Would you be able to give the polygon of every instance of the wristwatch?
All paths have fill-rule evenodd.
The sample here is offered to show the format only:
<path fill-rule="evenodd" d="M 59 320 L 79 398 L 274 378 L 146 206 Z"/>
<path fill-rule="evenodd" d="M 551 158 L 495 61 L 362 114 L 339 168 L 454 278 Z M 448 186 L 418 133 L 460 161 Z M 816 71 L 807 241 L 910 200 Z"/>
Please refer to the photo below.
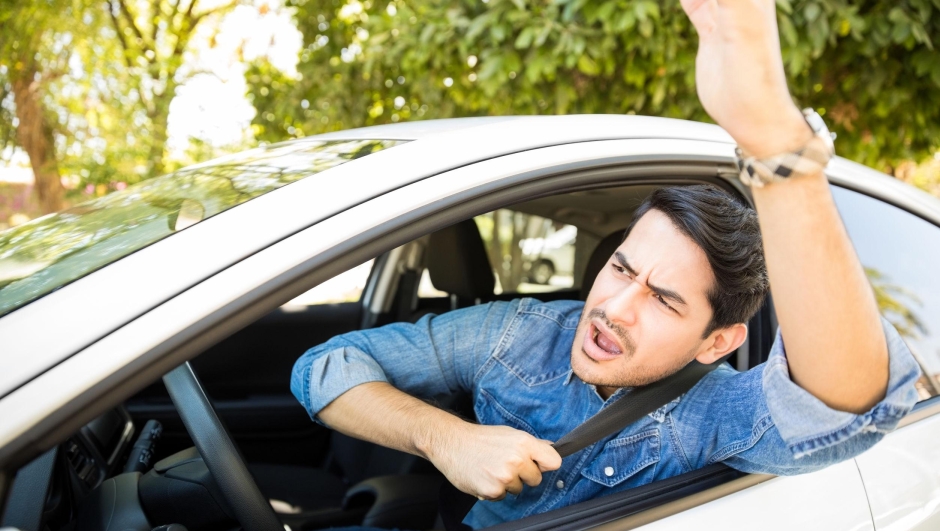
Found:
<path fill-rule="evenodd" d="M 814 133 L 813 138 L 797 151 L 780 154 L 764 158 L 757 158 L 750 155 L 740 147 L 736 148 L 736 162 L 741 181 L 748 186 L 759 187 L 797 176 L 818 173 L 824 169 L 834 154 L 834 133 L 830 133 L 825 123 L 819 114 L 812 109 L 808 108 L 802 111 L 804 118 Z"/>

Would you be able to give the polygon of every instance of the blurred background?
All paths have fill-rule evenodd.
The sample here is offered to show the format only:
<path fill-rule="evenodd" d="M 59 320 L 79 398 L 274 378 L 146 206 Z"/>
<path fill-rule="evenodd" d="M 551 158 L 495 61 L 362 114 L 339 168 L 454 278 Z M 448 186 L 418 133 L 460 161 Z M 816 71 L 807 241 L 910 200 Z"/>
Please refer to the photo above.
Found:
<path fill-rule="evenodd" d="M 697 102 L 694 83 L 696 36 L 676 0 L 235 0 L 0 0 L 0 231 L 192 163 L 266 143 L 366 125 L 447 117 L 514 114 L 630 113 L 710 121 Z M 781 42 L 792 93 L 800 105 L 816 107 L 837 134 L 838 154 L 879 169 L 940 197 L 940 25 L 940 0 L 781 0 L 777 2 Z"/>

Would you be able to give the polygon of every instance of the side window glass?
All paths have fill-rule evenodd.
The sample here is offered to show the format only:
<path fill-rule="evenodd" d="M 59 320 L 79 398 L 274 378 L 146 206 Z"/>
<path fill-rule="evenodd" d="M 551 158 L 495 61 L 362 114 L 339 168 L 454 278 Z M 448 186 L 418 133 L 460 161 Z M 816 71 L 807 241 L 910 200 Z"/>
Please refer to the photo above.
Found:
<path fill-rule="evenodd" d="M 916 384 L 921 400 L 940 395 L 940 278 L 936 264 L 940 264 L 940 228 L 912 214 L 862 194 L 833 186 L 833 193 L 840 213 L 874 290 L 880 311 L 898 330 L 921 366 L 924 375 Z"/>
<path fill-rule="evenodd" d="M 576 227 L 535 215 L 505 209 L 501 209 L 474 218 L 486 247 L 488 256 L 496 277 L 495 293 L 542 293 L 578 287 L 574 276 L 575 244 L 578 232 Z"/>
<path fill-rule="evenodd" d="M 318 285 L 281 306 L 283 311 L 298 311 L 314 305 L 353 302 L 358 302 L 364 289 L 373 265 L 374 260 L 370 260 L 362 264 L 346 271 Z"/>

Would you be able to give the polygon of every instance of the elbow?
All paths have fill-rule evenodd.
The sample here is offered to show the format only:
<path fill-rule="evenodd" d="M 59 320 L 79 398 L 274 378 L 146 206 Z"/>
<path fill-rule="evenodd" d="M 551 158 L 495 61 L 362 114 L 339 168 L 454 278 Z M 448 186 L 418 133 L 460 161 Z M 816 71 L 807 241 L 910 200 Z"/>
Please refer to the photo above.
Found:
<path fill-rule="evenodd" d="M 887 347 L 883 344 L 878 347 L 871 349 L 855 363 L 850 372 L 846 374 L 845 385 L 836 387 L 840 390 L 836 393 L 828 392 L 825 398 L 819 398 L 832 409 L 860 415 L 870 411 L 887 397 L 890 377 L 890 359 Z"/>
<path fill-rule="evenodd" d="M 292 368 L 289 386 L 291 392 L 308 413 L 312 416 L 311 408 L 310 387 L 310 375 L 314 358 L 313 349 L 306 352 L 296 360 Z"/>

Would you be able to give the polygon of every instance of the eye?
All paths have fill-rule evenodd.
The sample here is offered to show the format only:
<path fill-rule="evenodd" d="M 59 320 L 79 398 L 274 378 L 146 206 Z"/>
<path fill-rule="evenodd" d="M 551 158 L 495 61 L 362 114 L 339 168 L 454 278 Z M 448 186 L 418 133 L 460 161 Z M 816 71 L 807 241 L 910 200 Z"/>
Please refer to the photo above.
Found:
<path fill-rule="evenodd" d="M 662 296 L 658 294 L 654 294 L 655 298 L 664 306 L 670 310 L 674 312 L 676 312 L 676 311 L 673 307 L 668 304 Z"/>
<path fill-rule="evenodd" d="M 627 270 L 624 267 L 617 264 L 612 264 L 613 269 L 619 274 L 622 275 L 628 279 L 633 279 L 633 275 Z"/>

